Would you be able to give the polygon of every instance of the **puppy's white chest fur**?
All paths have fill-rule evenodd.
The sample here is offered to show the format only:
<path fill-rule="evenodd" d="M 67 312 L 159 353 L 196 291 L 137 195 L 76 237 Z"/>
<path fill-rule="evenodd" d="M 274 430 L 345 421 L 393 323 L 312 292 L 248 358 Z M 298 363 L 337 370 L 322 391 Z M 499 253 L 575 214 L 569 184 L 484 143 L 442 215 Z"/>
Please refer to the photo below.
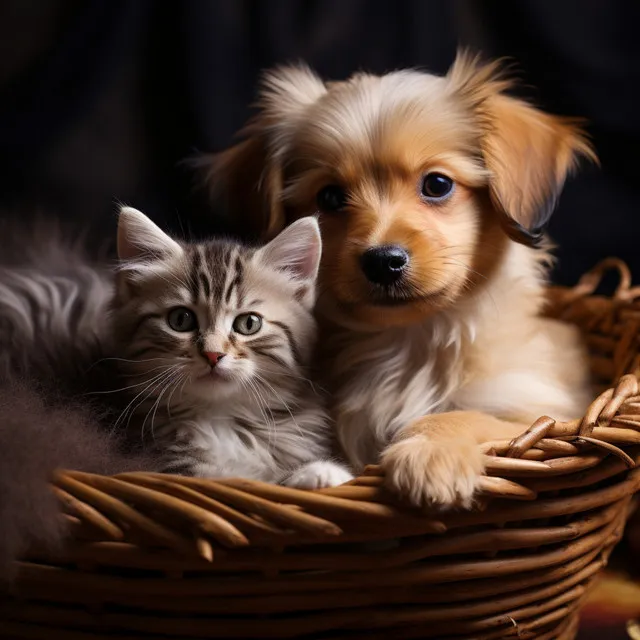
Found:
<path fill-rule="evenodd" d="M 537 273 L 539 267 L 530 250 L 514 245 L 507 259 L 489 285 L 455 309 L 439 313 L 416 326 L 386 329 L 371 334 L 340 329 L 330 342 L 333 356 L 332 380 L 337 434 L 343 448 L 356 468 L 375 462 L 396 432 L 421 416 L 455 410 L 483 411 L 497 417 L 529 423 L 545 413 L 560 420 L 581 416 L 588 401 L 585 367 L 576 366 L 584 357 L 577 332 L 565 325 L 538 317 L 543 298 L 543 288 Z"/>
<path fill-rule="evenodd" d="M 393 329 L 374 334 L 345 333 L 338 351 L 334 382 L 338 382 L 335 396 L 336 406 L 336 424 L 338 437 L 352 464 L 359 468 L 368 463 L 375 462 L 379 453 L 396 431 L 418 417 L 445 409 L 450 402 L 452 382 L 459 377 L 459 354 L 462 341 L 462 335 L 450 335 L 451 340 L 440 344 L 440 321 L 417 327 Z"/>

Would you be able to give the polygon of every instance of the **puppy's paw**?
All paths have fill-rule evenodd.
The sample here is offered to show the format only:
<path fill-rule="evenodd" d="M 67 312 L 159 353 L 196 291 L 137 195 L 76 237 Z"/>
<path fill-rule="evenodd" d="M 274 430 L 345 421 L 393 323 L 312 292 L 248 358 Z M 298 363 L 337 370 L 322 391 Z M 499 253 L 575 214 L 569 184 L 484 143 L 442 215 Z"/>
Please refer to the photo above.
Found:
<path fill-rule="evenodd" d="M 484 471 L 484 457 L 478 446 L 473 441 L 461 441 L 457 439 L 431 439 L 426 435 L 415 435 L 389 446 L 382 454 L 381 464 L 386 476 L 386 483 L 389 489 L 415 506 L 433 506 L 445 509 L 457 507 L 470 508 L 473 504 L 479 480 Z"/>
<path fill-rule="evenodd" d="M 334 462 L 321 460 L 308 463 L 299 468 L 284 480 L 282 484 L 289 487 L 304 489 L 317 489 L 341 485 L 353 479 L 354 476 L 343 466 Z"/>

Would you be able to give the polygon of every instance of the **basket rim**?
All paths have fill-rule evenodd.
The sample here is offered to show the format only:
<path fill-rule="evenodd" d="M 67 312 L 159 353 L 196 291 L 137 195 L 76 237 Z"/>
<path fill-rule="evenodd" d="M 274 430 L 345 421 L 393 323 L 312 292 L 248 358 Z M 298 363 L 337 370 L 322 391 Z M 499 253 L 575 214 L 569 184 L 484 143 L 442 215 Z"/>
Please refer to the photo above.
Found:
<path fill-rule="evenodd" d="M 133 471 L 108 477 L 71 470 L 59 470 L 51 483 L 68 519 L 83 535 L 100 542 L 128 541 L 133 531 L 139 543 L 171 548 L 209 560 L 213 557 L 212 543 L 229 549 L 268 543 L 272 545 L 310 544 L 330 540 L 382 539 L 391 522 L 396 535 L 437 534 L 460 526 L 532 518 L 539 512 L 555 513 L 558 509 L 581 511 L 622 500 L 640 488 L 640 367 L 625 365 L 634 372 L 617 376 L 617 383 L 597 395 L 582 418 L 562 422 L 543 415 L 516 439 L 490 442 L 481 446 L 485 459 L 485 475 L 481 478 L 476 509 L 446 513 L 430 508 L 416 509 L 386 491 L 384 474 L 379 466 L 369 465 L 361 476 L 341 486 L 318 490 L 295 489 L 242 478 L 203 479 Z M 620 314 L 631 308 L 640 310 L 640 287 L 632 287 L 630 270 L 620 259 L 608 258 L 597 265 L 572 288 L 550 288 L 554 316 L 568 317 L 586 303 L 605 300 L 588 329 L 601 325 L 610 331 Z M 620 283 L 611 299 L 594 295 L 605 275 L 613 270 L 618 273 Z M 581 494 L 568 497 L 548 497 L 554 492 L 569 489 L 579 490 Z M 629 324 L 638 334 L 640 316 Z M 610 486 L 590 491 L 592 487 L 606 480 Z M 361 530 L 363 521 L 369 525 L 370 538 Z"/>
<path fill-rule="evenodd" d="M 637 376 L 626 375 L 616 386 L 598 395 L 582 419 L 560 423 L 543 416 L 516 440 L 485 443 L 486 475 L 482 480 L 480 506 L 472 511 L 443 512 L 430 508 L 418 509 L 405 504 L 385 489 L 383 471 L 377 466 L 367 467 L 363 475 L 342 486 L 317 490 L 295 489 L 242 478 L 203 479 L 146 472 L 132 472 L 108 476 L 69 470 L 58 471 L 52 483 L 68 517 L 82 524 L 103 542 L 126 541 L 132 531 L 152 546 L 166 547 L 211 561 L 214 555 L 211 541 L 226 548 L 268 545 L 316 544 L 332 539 L 345 541 L 384 539 L 390 535 L 389 525 L 393 524 L 393 537 L 423 534 L 439 534 L 459 527 L 539 518 L 541 512 L 550 517 L 595 509 L 625 499 L 640 488 L 640 433 L 640 390 Z M 568 489 L 581 490 L 574 496 L 549 497 L 550 493 Z M 608 479 L 611 486 L 590 489 Z M 183 535 L 186 528 L 193 536 Z"/>

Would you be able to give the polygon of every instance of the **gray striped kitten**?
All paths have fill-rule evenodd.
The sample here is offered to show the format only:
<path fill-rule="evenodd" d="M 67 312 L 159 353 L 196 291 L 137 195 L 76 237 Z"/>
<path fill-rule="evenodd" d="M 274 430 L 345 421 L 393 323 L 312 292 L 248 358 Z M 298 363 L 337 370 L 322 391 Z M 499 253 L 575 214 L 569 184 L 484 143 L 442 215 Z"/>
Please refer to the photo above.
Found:
<path fill-rule="evenodd" d="M 317 333 L 312 313 L 322 244 L 316 219 L 309 217 L 295 222 L 267 245 L 257 249 L 222 240 L 188 244 L 173 240 L 140 211 L 124 207 L 119 216 L 118 253 L 121 261 L 112 311 L 116 350 L 132 386 L 138 392 L 118 419 L 136 427 L 160 457 L 162 471 L 207 477 L 239 476 L 310 488 L 340 484 L 352 478 L 346 469 L 330 459 L 331 433 L 323 402 L 305 376 Z"/>

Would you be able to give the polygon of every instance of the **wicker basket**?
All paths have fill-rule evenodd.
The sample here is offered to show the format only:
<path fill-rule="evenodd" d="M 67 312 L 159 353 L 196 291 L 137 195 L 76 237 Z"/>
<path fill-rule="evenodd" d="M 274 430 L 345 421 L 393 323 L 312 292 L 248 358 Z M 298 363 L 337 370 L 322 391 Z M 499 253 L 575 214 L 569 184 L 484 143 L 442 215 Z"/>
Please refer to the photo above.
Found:
<path fill-rule="evenodd" d="M 373 467 L 349 485 L 313 493 L 238 479 L 212 481 L 138 473 L 106 477 L 68 471 L 59 473 L 53 484 L 77 535 L 63 556 L 56 558 L 36 553 L 22 563 L 16 596 L 0 609 L 0 637 L 54 640 L 237 638 L 476 638 L 574 638 L 578 612 L 589 586 L 622 534 L 634 492 L 640 487 L 640 431 L 640 395 L 637 375 L 640 319 L 640 291 L 631 288 L 629 272 L 620 261 L 607 260 L 581 280 L 574 289 L 550 289 L 550 313 L 581 325 L 591 350 L 594 376 L 603 389 L 583 419 L 561 424 L 544 416 L 516 441 L 486 444 L 488 461 L 481 509 L 445 514 L 405 509 L 383 490 L 379 469 Z M 613 298 L 593 295 L 605 271 L 618 270 L 621 282 Z"/>

